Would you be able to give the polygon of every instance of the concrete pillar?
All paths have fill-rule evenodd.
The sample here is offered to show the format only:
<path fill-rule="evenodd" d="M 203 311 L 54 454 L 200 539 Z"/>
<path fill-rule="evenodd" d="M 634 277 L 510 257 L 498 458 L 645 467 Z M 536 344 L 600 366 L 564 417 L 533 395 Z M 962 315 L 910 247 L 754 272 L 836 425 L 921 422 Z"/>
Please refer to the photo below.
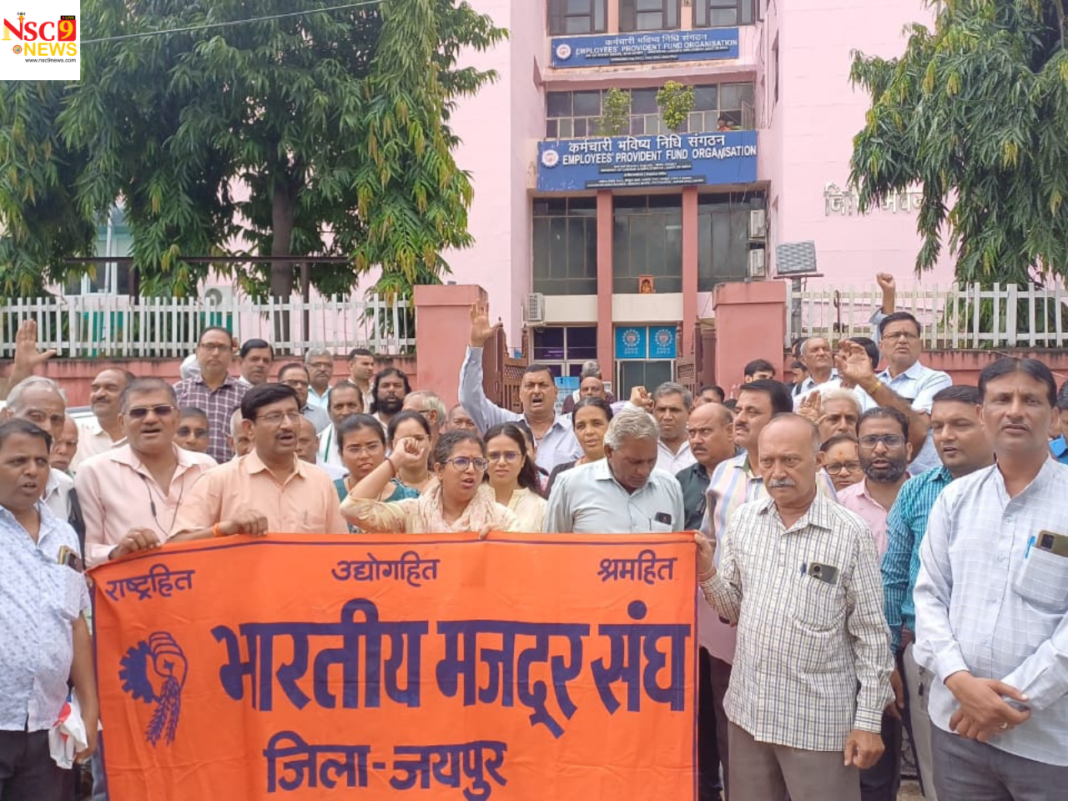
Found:
<path fill-rule="evenodd" d="M 698 250 L 699 246 L 698 227 L 698 192 L 696 187 L 685 187 L 682 192 L 682 288 L 683 296 L 682 351 L 679 356 L 687 357 L 694 353 L 694 341 L 698 310 Z"/>
<path fill-rule="evenodd" d="M 614 359 L 614 333 L 612 320 L 613 270 L 613 209 L 612 192 L 600 190 L 597 194 L 597 299 L 598 318 L 597 335 L 597 357 L 602 369 L 603 378 L 615 384 Z"/>
<path fill-rule="evenodd" d="M 486 291 L 478 285 L 419 285 L 414 288 L 414 301 L 416 309 L 416 347 L 418 363 L 419 389 L 430 390 L 437 394 L 448 407 L 457 403 L 460 366 L 464 359 L 470 331 L 470 308 L 477 300 L 486 298 Z M 490 309 L 491 321 L 497 318 L 492 304 Z"/>
<path fill-rule="evenodd" d="M 782 281 L 763 281 L 750 283 L 734 282 L 719 284 L 713 294 L 716 325 L 715 382 L 729 392 L 733 386 L 742 384 L 745 363 L 762 357 L 776 364 L 781 362 L 785 340 L 786 284 Z"/>

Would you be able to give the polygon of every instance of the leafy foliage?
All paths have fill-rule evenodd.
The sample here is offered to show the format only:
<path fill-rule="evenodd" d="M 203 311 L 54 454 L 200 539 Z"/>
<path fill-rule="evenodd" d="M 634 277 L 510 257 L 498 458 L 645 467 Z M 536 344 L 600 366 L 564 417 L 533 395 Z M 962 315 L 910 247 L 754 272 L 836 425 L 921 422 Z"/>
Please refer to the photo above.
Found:
<path fill-rule="evenodd" d="M 629 91 L 614 87 L 607 90 L 603 99 L 603 113 L 596 124 L 598 136 L 619 136 L 628 132 L 630 124 L 631 96 Z"/>
<path fill-rule="evenodd" d="M 661 117 L 669 130 L 678 131 L 687 122 L 689 113 L 693 110 L 695 103 L 694 86 L 686 86 L 674 81 L 667 81 L 663 87 L 657 92 L 656 101 L 661 113 Z"/>
<path fill-rule="evenodd" d="M 900 59 L 882 60 L 855 53 L 851 79 L 873 96 L 864 129 L 855 137 L 851 176 L 863 210 L 880 202 L 889 194 L 922 183 L 924 199 L 917 223 L 924 242 L 915 263 L 918 274 L 932 267 L 941 253 L 943 235 L 948 233 L 950 252 L 956 256 L 956 277 L 963 282 L 1022 284 L 1068 271 L 1068 217 L 1063 203 L 1068 194 L 1068 59 L 1064 46 L 1064 6 L 1062 0 L 951 0 L 937 4 L 934 32 L 921 25 L 910 26 L 907 50 Z"/>
<path fill-rule="evenodd" d="M 351 265 L 316 265 L 309 271 L 312 284 L 326 294 L 350 292 L 361 273 L 380 265 L 379 291 L 408 295 L 413 284 L 439 281 L 448 268 L 440 252 L 472 244 L 465 224 L 473 187 L 451 156 L 457 141 L 447 122 L 454 103 L 496 77 L 494 73 L 456 65 L 463 48 L 486 49 L 506 34 L 460 0 L 384 0 L 378 5 L 323 11 L 338 4 L 329 0 L 262 0 L 252 13 L 244 0 L 84 0 L 83 40 L 169 30 L 303 11 L 299 16 L 83 45 L 82 79 L 78 84 L 10 83 L 0 86 L 0 220 L 7 234 L 0 241 L 0 294 L 40 292 L 44 284 L 70 275 L 62 258 L 91 254 L 96 222 L 121 201 L 133 235 L 133 255 L 142 294 L 191 294 L 210 268 L 182 261 L 186 255 L 294 256 L 293 261 L 249 269 L 236 277 L 252 295 L 289 296 L 301 255 L 351 257 Z"/>

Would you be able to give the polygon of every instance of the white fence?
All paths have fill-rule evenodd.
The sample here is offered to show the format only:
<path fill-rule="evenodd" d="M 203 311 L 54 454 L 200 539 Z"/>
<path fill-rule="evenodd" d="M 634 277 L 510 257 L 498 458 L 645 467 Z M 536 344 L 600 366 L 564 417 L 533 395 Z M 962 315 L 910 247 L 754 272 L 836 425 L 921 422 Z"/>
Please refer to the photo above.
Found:
<path fill-rule="evenodd" d="M 1068 346 L 1068 310 L 1064 307 L 1068 294 L 1059 286 L 1048 288 L 993 285 L 992 289 L 982 289 L 979 284 L 959 286 L 955 284 L 947 287 L 917 285 L 897 293 L 896 310 L 911 312 L 922 324 L 924 346 L 929 349 L 1057 348 Z M 799 337 L 824 336 L 834 341 L 853 336 L 872 336 L 871 315 L 883 304 L 878 288 L 856 290 L 851 287 L 842 289 L 825 288 L 798 291 L 787 282 L 787 347 Z"/>
<path fill-rule="evenodd" d="M 287 301 L 271 300 L 261 303 L 235 297 L 215 303 L 199 298 L 143 298 L 100 294 L 95 295 L 18 299 L 0 309 L 0 359 L 14 356 L 15 333 L 23 320 L 36 319 L 38 326 L 38 341 L 40 349 L 56 349 L 61 357 L 178 358 L 193 352 L 202 329 L 214 325 L 225 327 L 242 341 L 258 337 L 272 343 L 277 351 L 299 354 L 311 347 L 327 348 L 340 356 L 355 347 L 367 347 L 378 353 L 399 355 L 410 351 L 415 345 L 414 325 L 406 300 L 387 301 L 377 295 L 362 299 L 335 297 L 305 301 L 297 295 Z M 282 324 L 288 314 L 288 336 Z"/>

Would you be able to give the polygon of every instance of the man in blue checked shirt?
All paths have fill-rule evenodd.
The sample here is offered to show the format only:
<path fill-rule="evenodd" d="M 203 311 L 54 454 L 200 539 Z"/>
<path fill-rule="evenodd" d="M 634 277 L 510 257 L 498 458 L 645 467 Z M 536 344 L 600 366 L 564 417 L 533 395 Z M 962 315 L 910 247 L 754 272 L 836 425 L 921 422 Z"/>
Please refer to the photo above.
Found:
<path fill-rule="evenodd" d="M 979 377 L 983 424 L 993 441 L 997 463 L 951 483 L 934 503 L 921 547 L 921 566 L 915 590 L 917 660 L 935 673 L 929 698 L 935 785 L 940 801 L 1051 801 L 1064 798 L 1068 781 L 1068 580 L 1068 526 L 1064 512 L 1068 489 L 1068 468 L 1049 457 L 1048 439 L 1057 389 L 1049 368 L 1037 360 L 1004 358 L 985 368 Z"/>
<path fill-rule="evenodd" d="M 980 395 L 975 386 L 959 385 L 940 390 L 934 397 L 931 420 L 934 443 L 942 463 L 941 467 L 910 479 L 902 488 L 887 518 L 888 548 L 882 562 L 886 617 L 891 630 L 892 641 L 908 699 L 905 721 L 916 753 L 921 782 L 927 801 L 937 801 L 932 779 L 930 719 L 927 710 L 927 701 L 932 674 L 917 665 L 913 651 L 915 624 L 913 593 L 920 566 L 919 552 L 931 509 L 944 488 L 952 481 L 993 463 L 993 449 L 979 414 Z"/>

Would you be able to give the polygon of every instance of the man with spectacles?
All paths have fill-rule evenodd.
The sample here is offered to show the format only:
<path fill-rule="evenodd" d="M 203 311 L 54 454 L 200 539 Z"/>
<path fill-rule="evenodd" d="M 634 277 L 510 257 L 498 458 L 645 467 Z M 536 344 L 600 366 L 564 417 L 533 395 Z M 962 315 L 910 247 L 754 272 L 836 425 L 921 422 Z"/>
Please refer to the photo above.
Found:
<path fill-rule="evenodd" d="M 439 437 L 446 419 L 446 410 L 443 402 L 436 394 L 428 390 L 415 390 L 404 397 L 403 410 L 409 410 L 418 412 L 425 418 L 431 429 L 431 453 Z"/>
<path fill-rule="evenodd" d="M 179 410 L 179 423 L 175 435 L 175 443 L 179 448 L 200 453 L 207 453 L 209 441 L 209 422 L 206 414 L 203 410 L 193 407 L 188 407 Z"/>
<path fill-rule="evenodd" d="M 230 375 L 228 371 L 233 359 L 233 341 L 229 331 L 220 327 L 208 327 L 201 335 L 196 352 L 199 374 L 180 381 L 175 387 L 179 407 L 195 407 L 204 410 L 209 419 L 209 441 L 208 454 L 220 464 L 231 460 L 233 453 L 226 436 L 231 415 L 250 388 Z"/>
<path fill-rule="evenodd" d="M 315 427 L 317 434 L 322 431 L 330 425 L 330 418 L 324 409 L 309 404 L 310 376 L 308 369 L 302 364 L 298 362 L 290 362 L 283 366 L 279 372 L 278 382 L 294 389 L 296 393 L 301 412 Z"/>
<path fill-rule="evenodd" d="M 838 492 L 838 500 L 846 508 L 858 514 L 868 525 L 872 532 L 880 560 L 887 549 L 887 515 L 897 498 L 901 487 L 909 478 L 907 466 L 911 456 L 911 447 L 907 441 L 908 421 L 899 410 L 888 407 L 870 409 L 861 417 L 859 425 L 859 460 L 865 479 Z M 905 707 L 903 691 L 898 680 L 895 684 L 896 703 L 883 712 L 882 735 L 885 750 L 877 763 L 861 773 L 861 793 L 863 801 L 895 801 L 900 784 L 901 730 L 901 709 Z"/>
<path fill-rule="evenodd" d="M 158 547 L 166 540 L 180 505 L 199 476 L 217 465 L 208 454 L 178 447 L 175 442 L 180 416 L 174 389 L 158 378 L 142 378 L 133 380 L 120 399 L 120 416 L 125 444 L 88 459 L 77 472 L 75 484 L 81 500 L 86 524 L 86 563 L 92 566 L 142 550 Z"/>
<path fill-rule="evenodd" d="M 325 472 L 297 458 L 298 433 L 302 418 L 295 389 L 281 384 L 267 383 L 250 389 L 242 401 L 243 426 L 253 439 L 253 452 L 207 472 L 193 487 L 182 504 L 171 530 L 171 540 L 177 542 L 238 534 L 295 533 L 347 533 L 348 527 L 340 514 L 337 493 L 332 481 Z"/>
<path fill-rule="evenodd" d="M 919 666 L 914 651 L 916 622 L 913 596 L 920 567 L 920 548 L 935 501 L 950 483 L 994 463 L 994 450 L 979 413 L 981 397 L 976 386 L 956 385 L 942 390 L 934 396 L 931 421 L 934 442 L 942 463 L 939 468 L 910 479 L 903 485 L 887 518 L 887 549 L 881 564 L 883 580 L 886 616 L 907 696 L 906 715 L 923 790 L 927 801 L 937 801 L 933 783 L 933 761 L 931 743 L 931 723 L 928 710 L 932 672 Z"/>
<path fill-rule="evenodd" d="M 837 359 L 839 374 L 866 393 L 866 406 L 892 407 L 905 414 L 909 423 L 909 441 L 914 451 L 910 471 L 916 475 L 938 467 L 939 462 L 930 430 L 930 418 L 934 395 L 953 383 L 947 373 L 926 368 L 919 360 L 922 352 L 921 327 L 915 317 L 906 312 L 896 312 L 885 317 L 880 324 L 880 349 L 889 366 L 877 375 L 863 346 L 848 341 L 841 344 Z"/>

